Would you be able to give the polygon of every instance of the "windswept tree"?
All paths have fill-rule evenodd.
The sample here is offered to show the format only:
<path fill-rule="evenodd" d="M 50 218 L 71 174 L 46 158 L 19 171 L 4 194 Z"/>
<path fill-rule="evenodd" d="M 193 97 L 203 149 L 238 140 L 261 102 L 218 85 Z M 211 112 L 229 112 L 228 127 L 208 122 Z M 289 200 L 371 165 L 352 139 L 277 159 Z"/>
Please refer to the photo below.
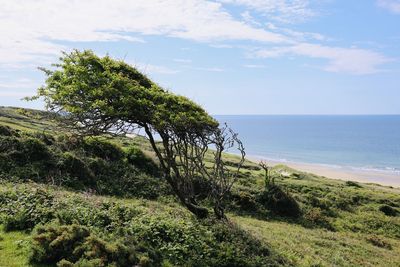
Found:
<path fill-rule="evenodd" d="M 204 160 L 204 153 L 210 144 L 215 143 L 221 131 L 218 122 L 214 119 L 202 108 L 187 98 L 170 93 L 156 84 L 136 69 L 122 61 L 116 60 L 108 56 L 98 57 L 91 51 L 81 51 L 75 50 L 70 53 L 63 53 L 58 64 L 54 64 L 55 70 L 41 68 L 47 76 L 45 85 L 39 89 L 36 98 L 43 98 L 48 110 L 62 114 L 62 122 L 72 130 L 84 135 L 97 135 L 107 133 L 119 134 L 131 132 L 138 128 L 143 128 L 156 155 L 165 178 L 182 204 L 198 217 L 202 218 L 208 216 L 208 210 L 197 203 L 193 188 L 193 180 L 203 173 L 199 167 Z M 156 141 L 156 136 L 160 138 L 160 142 Z M 220 147 L 221 153 L 224 147 Z"/>

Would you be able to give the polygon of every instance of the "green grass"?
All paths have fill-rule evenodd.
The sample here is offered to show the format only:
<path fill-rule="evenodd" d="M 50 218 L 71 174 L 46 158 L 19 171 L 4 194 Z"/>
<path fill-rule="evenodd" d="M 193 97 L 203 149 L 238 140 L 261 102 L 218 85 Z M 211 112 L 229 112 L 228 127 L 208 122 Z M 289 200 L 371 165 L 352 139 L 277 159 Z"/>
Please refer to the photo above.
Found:
<path fill-rule="evenodd" d="M 306 228 L 300 225 L 293 224 L 286 222 L 257 220 L 256 218 L 237 216 L 233 215 L 232 219 L 237 223 L 254 235 L 259 237 L 271 246 L 274 250 L 278 251 L 284 256 L 295 266 L 387 266 L 399 266 L 400 260 L 400 240 L 395 238 L 381 237 L 380 238 L 391 245 L 391 249 L 378 247 L 367 241 L 375 236 L 364 234 L 357 234 L 349 232 L 336 232 L 328 231 L 324 229 Z"/>
<path fill-rule="evenodd" d="M 4 232 L 1 226 L 0 235 L 0 267 L 11 267 L 28 266 L 27 256 L 30 237 L 29 233 L 25 233 L 20 231 Z"/>

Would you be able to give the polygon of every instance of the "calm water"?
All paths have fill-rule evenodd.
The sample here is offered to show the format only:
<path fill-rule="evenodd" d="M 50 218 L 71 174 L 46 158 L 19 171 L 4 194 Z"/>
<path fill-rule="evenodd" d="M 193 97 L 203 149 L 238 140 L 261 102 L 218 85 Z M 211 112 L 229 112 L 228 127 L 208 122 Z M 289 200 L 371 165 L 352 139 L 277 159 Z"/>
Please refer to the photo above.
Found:
<path fill-rule="evenodd" d="M 345 167 L 382 170 L 400 172 L 400 115 L 390 116 L 309 116 L 264 115 L 247 116 L 214 116 L 221 122 L 226 122 L 238 133 L 245 146 L 247 154 L 282 161 L 288 161 L 324 164 Z"/>

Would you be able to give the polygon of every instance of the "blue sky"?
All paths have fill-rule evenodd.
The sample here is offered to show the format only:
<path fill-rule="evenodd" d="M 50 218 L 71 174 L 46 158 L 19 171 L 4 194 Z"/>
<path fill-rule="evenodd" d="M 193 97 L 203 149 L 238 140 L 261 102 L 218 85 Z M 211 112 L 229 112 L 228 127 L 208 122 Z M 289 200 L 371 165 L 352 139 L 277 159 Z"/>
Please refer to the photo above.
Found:
<path fill-rule="evenodd" d="M 45 79 L 36 66 L 48 66 L 56 61 L 61 51 L 68 51 L 73 48 L 93 50 L 101 55 L 109 54 L 115 58 L 122 59 L 139 68 L 162 86 L 176 93 L 187 96 L 199 103 L 213 114 L 400 114 L 400 0 L 319 0 L 218 0 L 214 1 L 196 0 L 113 0 L 84 0 L 80 1 L 54 0 L 0 0 L 0 105 L 43 108 L 43 102 L 28 103 L 20 100 L 23 96 L 32 95 Z"/>

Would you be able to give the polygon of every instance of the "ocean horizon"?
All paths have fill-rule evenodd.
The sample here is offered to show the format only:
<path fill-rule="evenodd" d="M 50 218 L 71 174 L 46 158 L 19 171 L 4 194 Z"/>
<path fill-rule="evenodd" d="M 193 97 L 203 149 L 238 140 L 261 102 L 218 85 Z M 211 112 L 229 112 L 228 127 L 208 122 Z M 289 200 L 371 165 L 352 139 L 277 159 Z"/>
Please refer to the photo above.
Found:
<path fill-rule="evenodd" d="M 355 170 L 374 171 L 400 174 L 400 115 L 213 115 L 221 123 L 226 123 L 238 134 L 245 147 L 247 156 L 262 159 L 285 163 L 303 163 Z"/>

